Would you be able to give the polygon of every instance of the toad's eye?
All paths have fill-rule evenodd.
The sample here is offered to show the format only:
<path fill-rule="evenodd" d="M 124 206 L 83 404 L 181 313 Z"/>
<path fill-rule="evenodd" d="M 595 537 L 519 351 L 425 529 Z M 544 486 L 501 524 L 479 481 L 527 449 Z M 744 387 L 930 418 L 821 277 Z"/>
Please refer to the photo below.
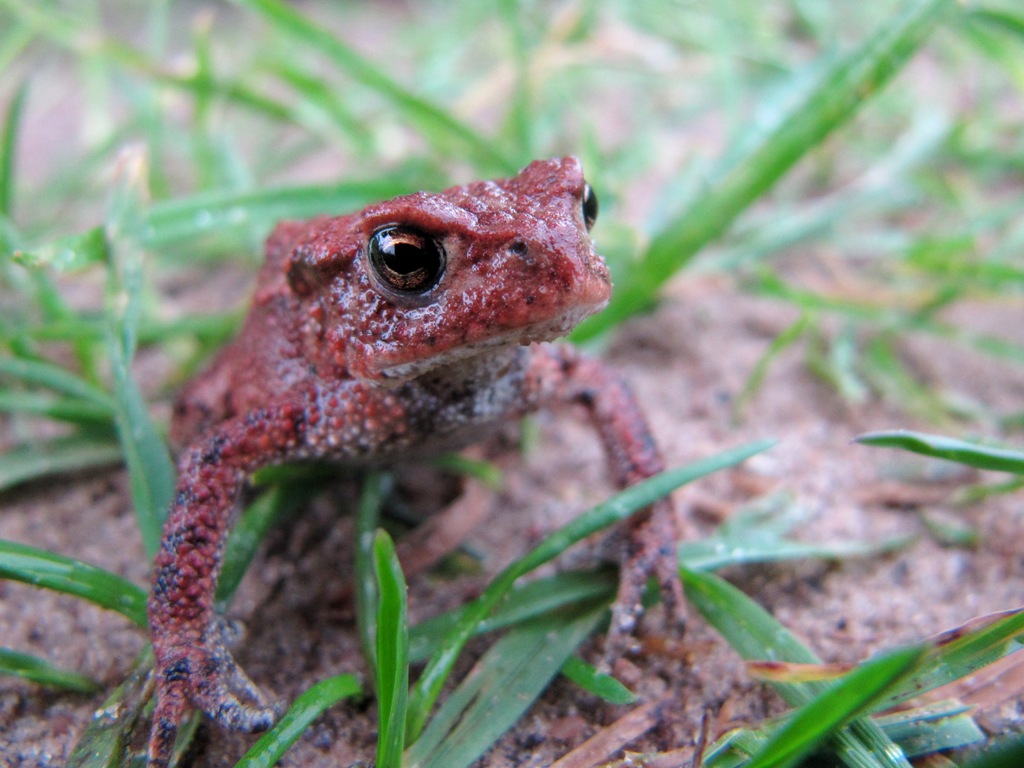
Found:
<path fill-rule="evenodd" d="M 396 225 L 390 225 L 377 230 L 370 238 L 367 244 L 369 262 L 376 276 L 388 287 L 398 292 L 412 294 L 422 294 L 437 285 L 444 272 L 446 261 L 444 250 L 438 242 L 418 230 Z"/>
<path fill-rule="evenodd" d="M 596 220 L 599 210 L 597 197 L 590 185 L 585 183 L 583 191 L 582 208 L 583 215 L 586 227 L 588 231 L 592 228 Z"/>

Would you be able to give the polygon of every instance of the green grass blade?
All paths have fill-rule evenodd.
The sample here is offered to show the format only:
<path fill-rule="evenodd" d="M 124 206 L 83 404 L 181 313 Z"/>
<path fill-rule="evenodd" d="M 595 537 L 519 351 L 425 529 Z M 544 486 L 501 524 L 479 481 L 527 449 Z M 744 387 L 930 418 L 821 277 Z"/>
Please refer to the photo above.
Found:
<path fill-rule="evenodd" d="M 87 694 L 96 692 L 101 686 L 93 680 L 78 673 L 58 668 L 47 661 L 37 657 L 0 647 L 0 675 L 11 675 L 20 677 L 42 685 Z"/>
<path fill-rule="evenodd" d="M 418 735 L 441 689 L 462 649 L 481 621 L 488 616 L 520 577 L 556 557 L 573 544 L 625 518 L 682 485 L 716 471 L 739 463 L 773 445 L 773 441 L 761 441 L 721 453 L 711 458 L 665 472 L 632 486 L 580 516 L 548 537 L 533 550 L 498 574 L 481 596 L 468 605 L 458 624 L 451 631 L 437 653 L 427 665 L 411 695 L 409 736 L 413 739 Z"/>
<path fill-rule="evenodd" d="M 375 766 L 382 768 L 401 768 L 405 739 L 409 685 L 407 589 L 392 541 L 385 531 L 379 530 L 374 538 L 373 555 L 378 595 L 376 638 L 376 686 L 378 698 L 378 740 Z"/>
<path fill-rule="evenodd" d="M 535 134 L 537 122 L 534 106 L 533 80 L 531 73 L 533 51 L 523 23 L 525 14 L 520 4 L 514 0 L 504 0 L 497 4 L 511 48 L 510 64 L 514 67 L 515 81 L 507 104 L 502 134 L 508 144 L 515 147 L 516 157 L 534 158 Z"/>
<path fill-rule="evenodd" d="M 27 83 L 22 83 L 15 92 L 6 113 L 2 130 L 0 134 L 0 216 L 13 218 L 14 200 L 14 188 L 16 169 L 16 154 L 18 134 L 28 90 Z"/>
<path fill-rule="evenodd" d="M 1024 763 L 1024 736 L 1016 735 L 1007 739 L 993 748 L 987 750 L 982 754 L 964 764 L 962 768 L 1020 768 Z"/>
<path fill-rule="evenodd" d="M 14 261 L 30 268 L 46 267 L 58 272 L 65 273 L 80 271 L 92 266 L 106 263 L 109 259 L 109 248 L 103 227 L 95 227 L 82 233 L 68 236 L 25 250 L 19 250 L 14 253 Z"/>
<path fill-rule="evenodd" d="M 848 404 L 860 404 L 865 402 L 870 392 L 858 370 L 858 341 L 853 324 L 845 323 L 841 331 L 834 338 L 827 339 L 822 335 L 815 335 L 808 346 L 806 365 L 811 372 L 834 388 Z"/>
<path fill-rule="evenodd" d="M 261 14 L 279 34 L 294 38 L 305 47 L 319 50 L 337 67 L 388 100 L 397 113 L 418 126 L 423 137 L 446 156 L 455 153 L 470 157 L 474 165 L 487 171 L 514 172 L 517 165 L 502 155 L 494 142 L 478 134 L 447 111 L 417 96 L 394 81 L 384 71 L 365 59 L 324 27 L 315 23 L 280 0 L 234 0 L 240 5 Z"/>
<path fill-rule="evenodd" d="M 237 329 L 241 320 L 241 311 L 231 310 L 170 319 L 147 317 L 140 318 L 138 336 L 140 344 L 165 343 L 176 337 L 185 336 L 193 337 L 206 347 L 218 347 L 223 345 Z M 84 342 L 91 344 L 104 339 L 105 323 L 101 317 L 80 315 L 76 317 L 44 322 L 26 330 L 26 337 L 36 341 L 53 341 L 73 343 Z M 113 414 L 113 398 L 100 391 L 109 401 L 109 410 Z M 1 365 L 4 359 L 0 358 Z"/>
<path fill-rule="evenodd" d="M 47 36 L 64 45 L 71 45 L 75 38 L 81 34 L 84 18 L 58 13 L 55 7 L 44 7 L 21 0 L 2 0 L 2 4 L 11 15 L 16 15 L 21 23 L 39 33 Z"/>
<path fill-rule="evenodd" d="M 970 9 L 966 13 L 967 20 L 981 22 L 1010 33 L 1024 39 L 1024 14 L 1018 13 L 1003 9 L 978 7 Z"/>
<path fill-rule="evenodd" d="M 10 72 L 12 62 L 16 61 L 21 53 L 31 44 L 35 33 L 28 27 L 9 19 L 3 30 L 3 35 L 0 39 L 0 72 Z"/>
<path fill-rule="evenodd" d="M 320 714 L 341 700 L 361 694 L 361 688 L 356 678 L 349 674 L 341 674 L 319 682 L 299 696 L 274 728 L 264 734 L 235 766 L 235 768 L 272 768 L 288 749 Z"/>
<path fill-rule="evenodd" d="M 377 581 L 374 571 L 374 542 L 379 523 L 380 508 L 392 485 L 392 476 L 382 473 L 372 473 L 364 479 L 356 521 L 356 540 L 355 563 L 356 585 L 355 591 L 357 622 L 363 653 L 371 669 L 377 669 L 377 628 L 378 600 Z"/>
<path fill-rule="evenodd" d="M 1011 480 L 1001 483 L 983 484 L 975 485 L 964 488 L 954 496 L 954 504 L 966 506 L 979 503 L 991 496 L 1003 495 L 1013 493 L 1024 488 L 1024 476 L 1017 476 Z"/>
<path fill-rule="evenodd" d="M 57 365 L 41 359 L 19 358 L 0 358 L 0 375 L 15 378 L 25 383 L 45 387 L 74 398 L 80 398 L 108 411 L 112 416 L 115 410 L 114 400 L 109 394 L 78 376 Z"/>
<path fill-rule="evenodd" d="M 809 650 L 793 635 L 763 609 L 726 581 L 713 575 L 682 568 L 681 576 L 688 600 L 743 658 L 773 661 L 814 664 L 820 663 L 820 659 Z M 778 683 L 777 687 L 783 697 L 792 704 L 806 704 L 810 699 L 806 688 L 787 683 Z M 804 684 L 815 693 L 824 691 L 821 683 Z"/>
<path fill-rule="evenodd" d="M 870 339 L 862 357 L 861 369 L 866 379 L 877 392 L 897 403 L 908 412 L 921 418 L 934 420 L 948 414 L 949 410 L 938 393 L 924 385 L 906 363 L 898 350 L 898 336 L 890 331 Z"/>
<path fill-rule="evenodd" d="M 891 302 L 875 300 L 856 300 L 832 297 L 792 287 L 767 269 L 760 269 L 756 276 L 757 282 L 751 289 L 764 296 L 778 299 L 797 305 L 804 311 L 819 311 L 842 315 L 855 322 L 881 329 L 891 335 L 895 329 L 903 333 L 916 332 L 926 333 L 1016 364 L 1024 362 L 1024 345 L 989 335 L 972 333 L 960 326 L 941 323 L 930 319 L 927 314 L 891 306 Z M 885 366 L 894 364 L 886 361 Z"/>
<path fill-rule="evenodd" d="M 889 739 L 896 743 L 908 759 L 935 753 L 942 750 L 961 748 L 984 740 L 984 734 L 970 716 L 972 708 L 959 703 L 947 701 L 873 718 Z M 755 729 L 740 729 L 729 732 L 708 748 L 703 768 L 746 768 L 748 761 L 763 750 L 768 741 L 773 738 L 788 721 L 789 715 L 774 719 Z"/>
<path fill-rule="evenodd" d="M 118 464 L 123 460 L 122 447 L 115 441 L 104 441 L 90 437 L 71 437 L 57 439 L 38 445 L 28 445 L 17 447 L 7 452 L 0 463 L 0 491 L 47 476 Z"/>
<path fill-rule="evenodd" d="M 111 353 L 117 401 L 117 426 L 126 465 L 129 471 L 132 499 L 147 555 L 152 557 L 158 549 L 163 521 L 172 497 L 175 483 L 175 473 L 167 446 L 149 416 L 144 399 L 130 371 L 130 358 L 124 355 L 112 332 L 109 347 Z"/>
<path fill-rule="evenodd" d="M 855 557 L 870 557 L 899 550 L 912 542 L 912 537 L 896 537 L 876 543 L 851 541 L 821 544 L 812 544 L 790 540 L 782 540 L 775 547 L 763 540 L 745 540 L 731 545 L 714 536 L 696 541 L 684 542 L 679 549 L 680 560 L 686 567 L 694 570 L 711 571 L 738 564 L 766 563 L 815 558 L 827 560 L 840 560 Z M 731 548 L 723 549 L 724 544 Z"/>
<path fill-rule="evenodd" d="M 852 218 L 868 214 L 893 216 L 919 205 L 920 199 L 907 180 L 934 161 L 948 141 L 952 129 L 950 118 L 934 112 L 927 112 L 917 118 L 888 152 L 876 159 L 851 182 L 814 200 L 801 199 L 798 203 L 774 199 L 770 211 L 760 212 L 751 211 L 730 233 L 729 242 L 702 253 L 699 262 L 693 264 L 693 270 L 718 272 L 735 271 L 742 266 L 758 264 L 776 253 L 784 253 L 809 240 L 838 234 L 843 224 Z"/>
<path fill-rule="evenodd" d="M 1024 646 L 1024 610 L 980 618 L 965 627 L 951 631 L 928 643 L 923 657 L 916 670 L 903 681 L 891 687 L 878 699 L 876 708 L 887 708 L 899 705 L 927 691 L 962 678 Z M 737 590 L 716 577 L 683 570 L 683 576 L 688 598 L 743 657 L 750 659 L 764 659 L 817 664 L 816 658 L 762 609 Z M 793 705 L 805 705 L 811 696 L 824 691 L 828 683 L 813 681 L 801 684 L 772 683 L 784 698 Z M 879 725 L 861 719 L 850 726 L 849 734 L 857 735 L 858 730 L 867 731 L 860 739 L 870 745 L 877 734 L 871 735 Z M 955 731 L 942 736 L 941 732 L 934 738 L 971 739 L 973 731 L 967 723 L 957 723 Z M 878 762 L 863 762 L 861 753 L 855 765 L 878 765 Z M 902 740 L 910 737 L 904 732 L 894 733 Z M 870 751 L 877 755 L 881 746 L 874 746 Z M 842 732 L 837 739 L 850 738 Z"/>
<path fill-rule="evenodd" d="M 134 584 L 115 574 L 73 559 L 22 544 L 0 540 L 0 579 L 8 579 L 82 598 L 108 609 L 118 612 L 140 627 L 146 628 L 146 592 Z"/>
<path fill-rule="evenodd" d="M 151 697 L 150 674 L 153 668 L 154 660 L 151 646 L 147 644 L 137 656 L 125 681 L 114 690 L 94 714 L 92 719 L 68 757 L 65 768 L 123 768 L 128 765 L 126 751 L 138 724 L 143 720 L 143 712 Z"/>
<path fill-rule="evenodd" d="M 947 632 L 929 641 L 930 646 L 928 663 L 922 666 L 920 671 L 901 688 L 891 692 L 885 706 L 896 706 L 922 693 L 970 675 L 983 667 L 1024 648 L 1024 608 L 979 618 L 964 626 Z"/>
<path fill-rule="evenodd" d="M 610 601 L 614 596 L 617 582 L 614 570 L 565 572 L 535 580 L 512 589 L 501 602 L 492 615 L 478 624 L 474 634 L 481 634 L 535 619 L 547 613 L 571 609 L 575 605 L 602 600 Z M 463 620 L 469 606 L 461 606 L 415 625 L 410 631 L 410 659 L 414 662 L 426 661 L 442 646 L 450 632 Z"/>
<path fill-rule="evenodd" d="M 639 261 L 614 275 L 616 286 L 608 309 L 587 321 L 576 330 L 574 338 L 590 338 L 612 327 L 626 317 L 650 307 L 659 287 L 708 243 L 723 234 L 739 214 L 780 179 L 802 157 L 857 113 L 902 67 L 921 46 L 946 13 L 955 5 L 954 0 L 916 0 L 905 4 L 903 12 L 886 22 L 859 48 L 823 72 L 817 86 L 776 121 L 776 126 L 741 158 L 729 158 L 726 165 L 692 203 L 657 234 Z"/>
<path fill-rule="evenodd" d="M 736 729 L 728 732 L 707 748 L 700 768 L 739 768 L 747 763 L 752 756 L 757 754 L 767 742 L 770 734 L 778 730 L 773 722 L 763 728 L 757 729 Z"/>
<path fill-rule="evenodd" d="M 904 710 L 888 715 L 876 716 L 875 720 L 889 738 L 899 745 L 906 756 L 911 759 L 944 750 L 960 748 L 986 740 L 985 734 L 971 717 L 972 708 L 956 702 L 942 702 L 909 710 Z"/>
<path fill-rule="evenodd" d="M 227 102 L 274 120 L 292 123 L 301 122 L 301 115 L 288 106 L 239 82 L 212 79 L 206 70 L 184 74 L 166 70 L 163 62 L 148 55 L 145 51 L 108 37 L 97 29 L 83 30 L 81 18 L 72 13 L 56 13 L 52 7 L 42 11 L 37 5 L 11 0 L 3 0 L 2 4 L 19 17 L 27 31 L 36 32 L 88 62 L 102 61 L 104 67 L 117 67 L 139 76 L 151 83 L 191 94 L 200 102 L 215 95 Z"/>
<path fill-rule="evenodd" d="M 106 425 L 112 426 L 112 415 L 110 411 L 91 402 L 76 398 L 56 397 L 37 392 L 15 391 L 0 389 L 0 412 L 27 414 L 45 417 L 57 421 L 64 421 L 75 424 Z"/>
<path fill-rule="evenodd" d="M 798 341 L 811 326 L 811 320 L 809 314 L 804 311 L 794 323 L 777 335 L 763 355 L 756 362 L 741 391 L 735 400 L 733 408 L 733 418 L 738 419 L 750 401 L 759 390 L 771 364 L 779 355 Z"/>
<path fill-rule="evenodd" d="M 821 661 L 774 618 L 740 591 L 717 576 L 681 568 L 681 576 L 688 600 L 744 659 L 817 664 Z M 852 722 L 847 728 L 832 735 L 834 749 L 849 768 L 910 768 L 910 764 L 876 724 L 866 718 Z M 819 681 L 804 683 L 773 683 L 772 687 L 792 706 L 803 706 L 827 689 L 827 684 Z"/>
<path fill-rule="evenodd" d="M 322 77 L 286 59 L 280 59 L 271 65 L 270 70 L 292 88 L 300 98 L 300 102 L 304 108 L 303 112 L 311 108 L 319 111 L 335 130 L 339 134 L 352 144 L 352 154 L 358 157 L 372 157 L 376 151 L 372 139 L 372 133 L 367 125 L 356 116 L 350 106 L 345 92 L 339 92 L 333 83 L 325 81 Z"/>
<path fill-rule="evenodd" d="M 288 218 L 305 218 L 320 214 L 342 214 L 379 200 L 410 192 L 419 181 L 405 176 L 385 176 L 363 181 L 350 181 L 327 185 L 311 185 L 288 187 L 275 187 L 259 190 L 202 192 L 192 196 L 156 203 L 146 211 L 142 240 L 146 247 L 155 248 L 215 233 L 221 235 L 232 230 L 257 228 L 264 229 L 271 223 Z"/>
<path fill-rule="evenodd" d="M 871 556 L 893 551 L 909 544 L 912 537 L 900 537 L 874 542 L 851 540 L 821 543 L 809 543 L 787 538 L 787 534 L 807 518 L 806 511 L 794 504 L 789 494 L 776 494 L 737 512 L 711 534 L 701 539 L 681 542 L 678 549 L 681 564 L 690 570 L 712 571 L 732 565 L 751 563 L 765 563 L 807 558 L 836 559 Z"/>
<path fill-rule="evenodd" d="M 466 476 L 478 480 L 492 490 L 497 490 L 501 488 L 503 477 L 500 469 L 489 461 L 470 458 L 457 453 L 448 452 L 430 461 L 431 465 L 440 470 L 454 474 Z"/>
<path fill-rule="evenodd" d="M 1024 452 L 988 447 L 950 437 L 904 430 L 895 430 L 869 433 L 855 437 L 855 442 L 870 446 L 898 448 L 931 457 L 949 460 L 980 469 L 1008 472 L 1016 474 L 1024 474 Z"/>
<path fill-rule="evenodd" d="M 217 587 L 217 597 L 218 609 L 223 611 L 229 603 L 265 536 L 278 522 L 289 517 L 304 506 L 310 498 L 312 486 L 305 483 L 290 483 L 286 482 L 267 490 L 248 506 L 230 532 L 225 547 L 222 571 Z"/>
<path fill-rule="evenodd" d="M 495 643 L 443 704 L 422 735 L 408 750 L 406 768 L 466 768 L 480 758 L 499 736 L 516 722 L 556 675 L 575 650 L 597 627 L 604 618 L 606 610 L 604 604 L 597 604 L 571 615 L 550 616 L 516 627 Z"/>
<path fill-rule="evenodd" d="M 584 661 L 577 656 L 571 656 L 562 667 L 561 672 L 565 677 L 591 694 L 599 697 L 612 704 L 619 705 L 629 705 L 637 702 L 640 698 L 611 675 L 599 672 L 594 666 Z"/>
<path fill-rule="evenodd" d="M 918 646 L 895 651 L 862 664 L 792 715 L 787 723 L 745 768 L 789 768 L 811 752 L 838 728 L 868 710 L 885 695 L 887 690 L 911 673 L 922 658 L 924 650 Z"/>
<path fill-rule="evenodd" d="M 124 158 L 124 174 L 110 207 L 107 225 L 107 233 L 111 248 L 111 257 L 108 267 L 106 308 L 107 326 L 107 350 L 111 361 L 116 407 L 116 423 L 129 474 L 134 507 L 146 551 L 151 558 L 158 549 L 162 524 L 174 490 L 175 474 L 167 446 L 149 416 L 145 401 L 130 368 L 137 344 L 137 328 L 142 278 L 142 256 L 139 235 L 142 230 L 141 199 L 144 193 L 145 158 L 140 152 Z"/>

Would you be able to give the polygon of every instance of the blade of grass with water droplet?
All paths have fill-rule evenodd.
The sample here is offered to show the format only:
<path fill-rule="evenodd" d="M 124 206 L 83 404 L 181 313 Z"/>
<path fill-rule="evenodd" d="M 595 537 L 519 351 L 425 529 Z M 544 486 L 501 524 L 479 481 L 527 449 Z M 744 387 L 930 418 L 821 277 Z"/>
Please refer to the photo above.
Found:
<path fill-rule="evenodd" d="M 106 263 L 109 258 L 109 250 L 103 227 L 95 227 L 81 233 L 65 237 L 24 250 L 19 250 L 14 253 L 14 261 L 31 268 L 45 267 L 61 273 L 70 273 L 80 271 L 93 266 Z"/>
<path fill-rule="evenodd" d="M 82 598 L 101 606 L 118 612 L 140 627 L 146 627 L 146 592 L 134 584 L 110 572 L 67 557 L 18 543 L 0 540 L 0 578 L 18 581 Z"/>
<path fill-rule="evenodd" d="M 259 227 L 264 228 L 281 219 L 304 218 L 327 213 L 336 214 L 359 208 L 369 203 L 411 191 L 410 180 L 407 176 L 385 176 L 363 181 L 349 181 L 326 185 L 309 185 L 289 187 L 273 187 L 257 190 L 202 192 L 192 196 L 154 203 L 146 212 L 142 240 L 146 247 L 156 248 L 214 233 L 221 235 L 234 229 Z"/>

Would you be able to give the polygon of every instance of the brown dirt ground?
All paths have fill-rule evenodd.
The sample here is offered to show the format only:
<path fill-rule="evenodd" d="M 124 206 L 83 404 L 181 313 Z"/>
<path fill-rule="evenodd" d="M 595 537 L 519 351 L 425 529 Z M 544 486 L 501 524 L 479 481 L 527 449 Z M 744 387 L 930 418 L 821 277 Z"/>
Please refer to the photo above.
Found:
<path fill-rule="evenodd" d="M 1024 570 L 1024 507 L 1019 493 L 960 509 L 950 503 L 956 488 L 979 479 L 977 474 L 849 442 L 857 433 L 880 428 L 926 427 L 877 402 L 852 408 L 808 372 L 797 349 L 782 355 L 738 424 L 730 410 L 751 369 L 774 336 L 795 319 L 791 309 L 741 294 L 724 280 L 690 278 L 675 283 L 659 312 L 626 325 L 605 355 L 626 374 L 644 405 L 670 465 L 681 464 L 756 438 L 779 437 L 780 445 L 737 469 L 700 482 L 676 494 L 677 509 L 692 530 L 705 534 L 741 505 L 776 491 L 787 490 L 810 516 L 797 535 L 806 541 L 877 540 L 897 534 L 914 534 L 917 541 L 897 554 L 836 563 L 811 561 L 732 569 L 725 574 L 829 661 L 855 661 L 880 650 L 926 637 L 985 613 L 1020 606 Z M 598 733 L 592 760 L 577 752 L 564 766 L 599 764 L 631 752 L 679 750 L 659 765 L 685 765 L 706 716 L 712 738 L 731 725 L 752 722 L 781 710 L 780 700 L 749 676 L 739 659 L 698 616 L 691 617 L 685 637 L 666 637 L 657 608 L 642 624 L 643 652 L 615 670 L 645 699 L 638 708 L 608 706 L 559 679 L 484 762 L 492 766 L 546 766 Z M 255 679 L 284 699 L 292 699 L 314 681 L 344 671 L 363 673 L 349 597 L 352 566 L 351 519 L 336 512 L 352 507 L 355 489 L 343 484 L 314 503 L 307 513 L 272 534 L 230 612 L 250 628 L 236 655 Z M 463 544 L 481 559 L 484 573 L 452 577 L 429 572 L 412 578 L 410 600 L 414 620 L 469 599 L 495 571 L 559 522 L 607 494 L 600 450 L 589 428 L 571 414 L 539 416 L 540 438 L 524 457 L 510 440 L 494 440 L 487 450 L 505 473 L 504 490 L 485 497 L 485 518 Z M 3 495 L 0 536 L 77 557 L 145 584 L 148 579 L 123 470 L 110 470 L 38 483 Z M 0 635 L 5 646 L 42 656 L 113 686 L 122 679 L 144 638 L 122 618 L 74 599 L 0 581 Z M 102 697 L 51 692 L 12 678 L 0 678 L 0 763 L 15 766 L 60 766 Z M 967 396 L 1004 412 L 1019 409 L 1024 399 L 1023 373 L 954 348 L 918 342 L 904 350 L 920 375 L 937 389 Z M 366 701 L 339 705 L 319 719 L 281 763 L 286 766 L 365 765 L 373 755 L 375 707 Z M 977 718 L 992 734 L 1020 728 L 1024 699 L 1012 669 L 993 687 L 983 675 L 959 694 L 981 704 Z M 211 728 L 203 732 L 193 766 L 231 766 L 253 739 Z M 927 534 L 917 510 L 950 515 L 977 529 L 981 542 L 973 549 L 942 546 Z M 1024 343 L 1017 307 L 964 308 L 961 321 L 994 327 Z M 592 640 L 585 655 L 598 659 L 601 643 Z"/>

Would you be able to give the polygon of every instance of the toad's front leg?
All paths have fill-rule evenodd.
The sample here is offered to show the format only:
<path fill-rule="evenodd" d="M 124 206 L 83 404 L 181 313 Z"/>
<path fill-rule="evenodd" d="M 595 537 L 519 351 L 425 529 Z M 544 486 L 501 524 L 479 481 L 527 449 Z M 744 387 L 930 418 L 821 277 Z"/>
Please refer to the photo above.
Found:
<path fill-rule="evenodd" d="M 189 710 L 200 709 L 230 727 L 253 731 L 268 728 L 277 714 L 254 685 L 236 665 L 225 647 L 214 608 L 215 591 L 221 565 L 225 538 L 241 487 L 250 471 L 283 455 L 300 440 L 304 418 L 301 406 L 282 406 L 253 414 L 245 420 L 230 421 L 192 445 L 183 456 L 176 491 L 157 556 L 148 608 L 152 640 L 156 659 L 156 704 L 149 746 L 150 766 L 167 765 L 179 724 Z"/>
<path fill-rule="evenodd" d="M 575 402 L 585 407 L 602 441 L 614 479 L 620 488 L 632 485 L 663 470 L 664 465 L 645 418 L 635 398 L 620 376 L 601 362 L 582 355 L 568 345 L 544 345 L 534 349 L 527 378 L 527 398 L 535 407 L 561 402 Z M 632 516 L 629 522 L 624 550 L 619 558 L 621 569 L 619 589 L 613 608 L 613 617 L 606 652 L 613 656 L 629 646 L 637 619 L 642 611 L 641 598 L 647 579 L 652 576 L 658 581 L 668 618 L 681 624 L 684 614 L 682 591 L 678 570 L 677 544 L 680 537 L 672 504 L 668 499 L 662 499 Z"/>
<path fill-rule="evenodd" d="M 221 566 L 225 539 L 241 488 L 252 472 L 263 466 L 304 456 L 372 452 L 380 441 L 400 439 L 404 417 L 398 404 L 384 399 L 348 397 L 339 392 L 320 393 L 312 389 L 228 421 L 195 442 L 182 457 L 178 484 L 156 560 L 148 611 L 156 663 L 156 705 L 148 750 L 150 768 L 168 765 L 179 724 L 189 710 L 199 709 L 228 728 L 247 731 L 264 730 L 274 722 L 277 712 L 229 656 L 214 608 L 216 585 Z M 345 448 L 331 449 L 340 434 Z"/>

